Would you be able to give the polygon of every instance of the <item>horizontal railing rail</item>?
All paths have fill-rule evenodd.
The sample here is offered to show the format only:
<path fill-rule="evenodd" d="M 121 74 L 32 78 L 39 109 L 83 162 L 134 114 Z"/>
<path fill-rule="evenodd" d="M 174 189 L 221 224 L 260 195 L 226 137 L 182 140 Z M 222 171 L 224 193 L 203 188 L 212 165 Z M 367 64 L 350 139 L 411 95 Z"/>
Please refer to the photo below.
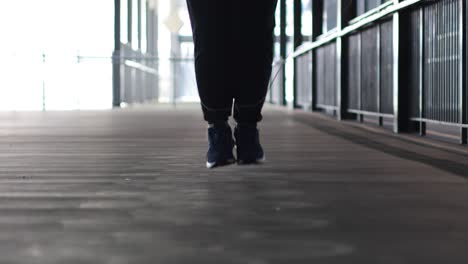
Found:
<path fill-rule="evenodd" d="M 421 3 L 428 2 L 428 0 L 406 0 L 397 4 L 392 2 L 388 2 L 388 4 L 384 4 L 383 6 L 370 11 L 352 21 L 352 23 L 340 30 L 340 29 L 337 30 L 316 41 L 311 42 L 307 42 L 298 47 L 295 52 L 291 56 L 294 58 L 300 56 L 305 53 L 324 45 L 329 42 L 333 41 L 340 37 L 344 37 L 352 33 L 376 22 L 388 16 Z M 432 0 L 429 1 L 433 2 Z"/>

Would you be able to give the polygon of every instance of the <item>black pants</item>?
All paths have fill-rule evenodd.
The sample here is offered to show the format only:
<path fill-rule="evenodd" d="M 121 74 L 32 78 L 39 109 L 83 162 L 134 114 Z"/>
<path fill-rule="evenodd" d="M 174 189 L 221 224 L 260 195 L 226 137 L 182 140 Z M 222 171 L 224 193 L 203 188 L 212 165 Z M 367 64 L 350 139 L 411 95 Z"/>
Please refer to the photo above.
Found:
<path fill-rule="evenodd" d="M 277 0 L 187 0 L 193 30 L 195 49 L 195 66 L 198 88 L 205 120 L 211 123 L 227 120 L 231 114 L 234 105 L 234 117 L 238 123 L 248 123 L 259 122 L 262 118 L 261 112 L 265 99 L 272 70 L 273 48 L 273 32 L 275 24 L 275 12 Z"/>

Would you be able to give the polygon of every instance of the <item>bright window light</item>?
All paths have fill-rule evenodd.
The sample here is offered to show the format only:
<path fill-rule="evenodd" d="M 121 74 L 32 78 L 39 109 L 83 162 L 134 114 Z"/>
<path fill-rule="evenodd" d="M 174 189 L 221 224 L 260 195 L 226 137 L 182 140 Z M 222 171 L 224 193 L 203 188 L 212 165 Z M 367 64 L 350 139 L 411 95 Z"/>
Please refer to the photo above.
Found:
<path fill-rule="evenodd" d="M 65 110 L 88 109 L 107 109 L 111 107 L 112 95 L 112 70 L 110 57 L 113 49 L 113 12 L 114 8 L 113 1 L 79 0 L 24 0 L 22 1 L 1 1 L 0 10 L 0 34 L 7 37 L 0 44 L 0 70 L 2 74 L 0 81 L 0 110 Z"/>

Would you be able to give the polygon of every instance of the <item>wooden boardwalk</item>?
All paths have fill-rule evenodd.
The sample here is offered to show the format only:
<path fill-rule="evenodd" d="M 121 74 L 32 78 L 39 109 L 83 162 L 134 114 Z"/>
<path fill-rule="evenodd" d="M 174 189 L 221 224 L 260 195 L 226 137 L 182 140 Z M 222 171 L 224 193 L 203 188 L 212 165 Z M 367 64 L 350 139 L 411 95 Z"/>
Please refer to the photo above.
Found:
<path fill-rule="evenodd" d="M 195 263 L 283 264 L 304 263 L 349 264 L 468 263 L 468 152 L 462 147 L 414 140 L 410 137 L 395 137 L 390 133 L 365 129 L 358 125 L 338 123 L 320 115 L 290 112 L 271 108 L 267 110 L 261 129 L 268 162 L 261 166 L 233 166 L 212 170 L 204 169 L 204 157 L 206 150 L 206 126 L 201 120 L 198 107 L 183 106 L 176 110 L 166 107 L 96 112 L 0 113 L 0 263 L 94 263 L 105 264 L 144 263 Z"/>

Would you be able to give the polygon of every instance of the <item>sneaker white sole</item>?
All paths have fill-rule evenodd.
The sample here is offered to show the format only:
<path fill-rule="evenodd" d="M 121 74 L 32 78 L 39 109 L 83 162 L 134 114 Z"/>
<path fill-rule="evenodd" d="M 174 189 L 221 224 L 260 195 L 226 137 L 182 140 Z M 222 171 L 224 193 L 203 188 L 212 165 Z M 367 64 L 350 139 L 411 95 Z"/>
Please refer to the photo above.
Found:
<path fill-rule="evenodd" d="M 215 162 L 206 162 L 206 167 L 209 169 L 215 168 L 215 167 L 228 165 L 236 163 L 235 162 L 235 160 L 228 160 L 224 162 L 220 164 L 221 163 Z"/>
<path fill-rule="evenodd" d="M 210 163 L 211 162 L 206 162 L 206 166 L 209 170 L 210 169 L 215 167 L 217 163 L 216 162 Z"/>
<path fill-rule="evenodd" d="M 264 156 L 260 159 L 257 159 L 256 162 L 261 164 L 262 163 L 266 162 L 266 156 Z"/>
<path fill-rule="evenodd" d="M 238 160 L 238 162 L 240 165 L 249 164 L 262 164 L 266 162 L 266 156 L 263 156 L 263 157 L 254 161 L 246 162 L 245 162 L 242 160 Z"/>

